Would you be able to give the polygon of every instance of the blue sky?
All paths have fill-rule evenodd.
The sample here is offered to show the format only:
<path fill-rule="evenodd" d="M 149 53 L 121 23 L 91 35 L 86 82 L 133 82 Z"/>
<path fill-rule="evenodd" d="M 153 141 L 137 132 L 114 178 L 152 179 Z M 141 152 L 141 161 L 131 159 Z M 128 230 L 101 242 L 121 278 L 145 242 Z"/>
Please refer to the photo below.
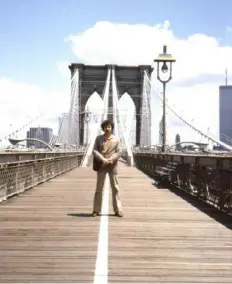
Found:
<path fill-rule="evenodd" d="M 152 25 L 157 23 L 161 23 L 165 20 L 170 20 L 172 29 L 178 37 L 186 37 L 190 34 L 197 33 L 204 33 L 219 38 L 225 41 L 225 26 L 232 26 L 232 0 L 194 0 L 190 1 L 176 0 L 156 1 L 158 0 L 145 0 L 141 1 L 133 0 L 124 0 L 110 1 L 100 0 L 96 1 L 60 0 L 0 0 L 0 76 L 7 76 L 14 80 L 37 84 L 44 88 L 49 90 L 59 85 L 59 74 L 56 65 L 56 61 L 79 61 L 72 52 L 70 42 L 63 41 L 70 33 L 75 34 L 81 32 L 91 27 L 98 21 L 105 21 L 134 24 L 142 23 Z"/>

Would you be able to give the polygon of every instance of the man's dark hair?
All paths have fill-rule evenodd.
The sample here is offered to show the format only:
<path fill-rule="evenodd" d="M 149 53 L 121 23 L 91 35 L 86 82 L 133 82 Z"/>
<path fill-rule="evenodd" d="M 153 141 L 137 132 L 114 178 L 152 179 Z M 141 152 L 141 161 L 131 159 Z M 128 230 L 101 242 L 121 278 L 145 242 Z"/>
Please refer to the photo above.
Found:
<path fill-rule="evenodd" d="M 114 122 L 113 122 L 110 120 L 104 120 L 101 125 L 102 130 L 104 131 L 104 128 L 109 125 L 111 125 L 112 131 L 114 130 Z"/>

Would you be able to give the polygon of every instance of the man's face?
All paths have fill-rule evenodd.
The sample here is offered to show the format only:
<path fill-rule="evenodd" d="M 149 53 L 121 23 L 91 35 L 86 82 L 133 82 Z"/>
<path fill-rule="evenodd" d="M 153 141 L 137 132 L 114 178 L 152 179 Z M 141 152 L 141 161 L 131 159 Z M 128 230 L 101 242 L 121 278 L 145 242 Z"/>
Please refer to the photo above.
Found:
<path fill-rule="evenodd" d="M 104 132 L 108 134 L 112 132 L 112 128 L 111 125 L 106 125 L 104 128 Z"/>

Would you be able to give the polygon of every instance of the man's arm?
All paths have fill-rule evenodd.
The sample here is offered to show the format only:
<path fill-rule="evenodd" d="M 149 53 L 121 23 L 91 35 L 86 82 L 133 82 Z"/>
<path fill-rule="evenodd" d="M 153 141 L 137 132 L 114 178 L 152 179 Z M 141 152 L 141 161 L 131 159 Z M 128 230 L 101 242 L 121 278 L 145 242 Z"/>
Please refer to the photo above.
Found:
<path fill-rule="evenodd" d="M 101 154 L 98 150 L 99 137 L 97 137 L 95 141 L 95 143 L 93 149 L 93 153 L 95 157 L 96 158 L 101 161 L 102 161 L 102 162 L 106 160 Z"/>
<path fill-rule="evenodd" d="M 122 152 L 120 140 L 117 141 L 119 142 L 117 142 L 115 151 L 112 156 L 111 156 L 109 160 L 113 163 L 113 162 L 117 161 L 120 157 Z"/>

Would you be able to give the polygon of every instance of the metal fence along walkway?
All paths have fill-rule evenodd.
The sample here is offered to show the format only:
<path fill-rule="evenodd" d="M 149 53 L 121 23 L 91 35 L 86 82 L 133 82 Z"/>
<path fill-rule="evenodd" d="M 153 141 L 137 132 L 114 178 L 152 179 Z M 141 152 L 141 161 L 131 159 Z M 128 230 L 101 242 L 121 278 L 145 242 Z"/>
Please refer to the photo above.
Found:
<path fill-rule="evenodd" d="M 191 198 L 167 189 L 154 187 L 152 180 L 134 167 L 127 167 L 125 163 L 120 163 L 120 177 L 121 195 L 124 212 L 124 218 L 114 217 L 111 202 L 111 188 L 106 188 L 103 205 L 103 215 L 95 218 L 91 217 L 96 178 L 95 173 L 89 168 L 76 168 L 4 202 L 0 206 L 0 283 L 6 283 L 152 283 L 190 283 L 232 283 L 232 228 L 230 217 L 223 223 L 213 219 L 214 209 L 207 205 L 195 205 Z"/>

